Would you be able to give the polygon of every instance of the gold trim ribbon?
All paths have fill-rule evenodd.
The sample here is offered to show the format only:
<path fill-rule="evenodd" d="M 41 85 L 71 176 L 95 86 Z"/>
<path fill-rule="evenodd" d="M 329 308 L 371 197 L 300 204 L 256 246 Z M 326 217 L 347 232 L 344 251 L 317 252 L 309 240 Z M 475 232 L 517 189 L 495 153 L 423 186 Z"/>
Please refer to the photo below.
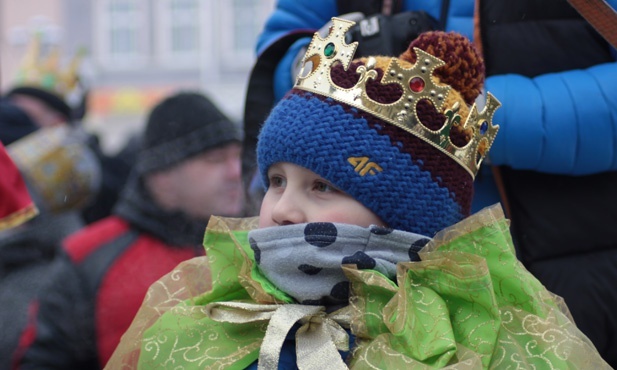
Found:
<path fill-rule="evenodd" d="M 261 321 L 269 321 L 265 336 L 260 350 L 258 364 L 258 370 L 277 369 L 282 345 L 287 335 L 297 321 L 303 325 L 296 331 L 296 344 L 297 364 L 299 369 L 309 369 L 324 368 L 338 370 L 348 369 L 338 351 L 349 351 L 349 337 L 344 327 L 350 328 L 351 315 L 349 307 L 327 314 L 324 306 L 317 306 L 294 304 L 275 305 L 271 304 L 259 304 L 244 302 L 216 302 L 205 305 L 206 313 L 213 321 L 232 323 L 247 323 Z"/>
<path fill-rule="evenodd" d="M 12 228 L 20 225 L 28 221 L 39 214 L 38 208 L 32 202 L 31 204 L 4 217 L 0 217 L 0 231 Z M 5 195 L 3 192 L 3 196 Z"/>

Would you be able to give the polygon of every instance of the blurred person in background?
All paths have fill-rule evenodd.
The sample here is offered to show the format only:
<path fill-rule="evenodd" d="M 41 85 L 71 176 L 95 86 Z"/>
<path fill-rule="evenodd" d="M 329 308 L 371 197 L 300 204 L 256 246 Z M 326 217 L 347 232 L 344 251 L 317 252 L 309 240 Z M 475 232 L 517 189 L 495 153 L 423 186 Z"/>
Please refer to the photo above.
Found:
<path fill-rule="evenodd" d="M 40 290 L 47 281 L 55 258 L 59 252 L 62 239 L 84 226 L 79 212 L 97 193 L 100 182 L 100 167 L 97 158 L 83 140 L 65 126 L 50 126 L 38 130 L 12 143 L 6 148 L 22 174 L 39 214 L 31 220 L 17 227 L 0 232 L 0 325 L 0 369 L 9 369 L 13 351 L 17 348 L 20 335 L 27 325 L 30 302 L 39 294 Z M 7 202 L 3 195 L 2 203 Z"/>
<path fill-rule="evenodd" d="M 65 68 L 62 68 L 60 50 L 54 45 L 48 53 L 43 53 L 40 35 L 36 35 L 32 38 L 12 86 L 0 100 L 0 108 L 11 115 L 11 120 L 0 122 L 0 136 L 6 145 L 39 128 L 61 126 L 67 126 L 74 130 L 86 132 L 81 124 L 87 113 L 88 107 L 88 89 L 80 74 L 80 65 L 85 52 L 80 49 Z M 90 223 L 109 215 L 119 196 L 120 191 L 127 180 L 134 160 L 134 151 L 127 150 L 113 156 L 105 154 L 100 147 L 99 138 L 91 133 L 87 133 L 87 142 L 101 164 L 102 172 L 102 182 L 99 192 L 90 204 L 83 208 L 81 212 L 85 222 Z"/>
<path fill-rule="evenodd" d="M 4 235 L 14 228 L 19 226 L 35 217 L 39 212 L 33 201 L 22 176 L 0 139 L 0 175 L 0 235 Z M 4 318 L 0 318 L 0 329 L 3 333 L 3 337 L 0 344 L 0 369 L 8 368 L 10 356 L 13 349 L 12 344 L 10 340 L 5 343 L 4 336 L 10 337 L 10 334 L 5 334 L 7 330 L 5 327 L 7 324 Z M 3 290 L 5 272 L 4 259 L 1 255 L 3 251 L 0 246 L 0 301 L 5 306 L 6 304 L 1 297 Z M 0 123 L 5 118 L 4 115 L 5 110 L 0 110 Z M 11 316 L 8 320 L 15 320 Z"/>
<path fill-rule="evenodd" d="M 15 354 L 15 361 L 20 369 L 41 369 L 103 368 L 137 311 L 150 285 L 182 261 L 205 254 L 202 242 L 205 228 L 211 215 L 239 216 L 243 207 L 241 172 L 241 154 L 242 128 L 230 120 L 204 95 L 192 92 L 180 92 L 163 100 L 150 112 L 133 172 L 112 215 L 92 224 L 65 240 L 63 254 L 57 261 L 53 275 L 38 303 L 38 312 L 31 326 L 23 333 L 21 346 Z"/>

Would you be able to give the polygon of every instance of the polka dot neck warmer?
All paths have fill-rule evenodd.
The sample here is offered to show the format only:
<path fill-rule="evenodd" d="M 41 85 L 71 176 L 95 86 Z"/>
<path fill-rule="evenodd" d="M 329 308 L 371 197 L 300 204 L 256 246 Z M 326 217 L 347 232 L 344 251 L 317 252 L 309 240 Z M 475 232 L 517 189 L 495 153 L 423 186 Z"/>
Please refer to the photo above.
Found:
<path fill-rule="evenodd" d="M 248 237 L 259 269 L 264 276 L 281 290 L 303 304 L 334 305 L 347 302 L 349 295 L 349 283 L 341 268 L 342 264 L 356 264 L 359 269 L 373 269 L 393 279 L 396 275 L 396 263 L 407 261 L 419 261 L 418 252 L 430 239 L 422 235 L 375 226 L 367 228 L 347 224 L 321 223 L 308 223 L 259 229 L 250 231 Z"/>

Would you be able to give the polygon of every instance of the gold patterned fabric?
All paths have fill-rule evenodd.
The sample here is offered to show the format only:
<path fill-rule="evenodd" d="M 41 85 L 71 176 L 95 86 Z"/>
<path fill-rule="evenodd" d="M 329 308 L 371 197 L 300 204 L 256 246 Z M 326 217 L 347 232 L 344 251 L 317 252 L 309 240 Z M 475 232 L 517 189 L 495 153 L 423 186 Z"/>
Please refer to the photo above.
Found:
<path fill-rule="evenodd" d="M 353 286 L 350 304 L 344 311 L 327 314 L 318 306 L 301 307 L 270 287 L 256 274 L 245 233 L 254 226 L 255 219 L 243 221 L 214 218 L 206 234 L 205 243 L 209 257 L 197 258 L 184 263 L 152 286 L 139 313 L 108 364 L 108 369 L 244 369 L 259 358 L 261 368 L 274 368 L 281 338 L 296 320 L 307 329 L 296 332 L 298 367 L 305 369 L 333 368 L 334 362 L 322 348 L 344 349 L 345 328 L 356 340 L 343 368 L 361 369 L 610 369 L 589 341 L 574 324 L 563 301 L 549 292 L 516 260 L 507 222 L 500 207 L 496 206 L 485 210 L 440 233 L 421 252 L 421 262 L 399 263 L 396 282 L 373 270 L 359 270 L 347 264 L 344 269 Z"/>

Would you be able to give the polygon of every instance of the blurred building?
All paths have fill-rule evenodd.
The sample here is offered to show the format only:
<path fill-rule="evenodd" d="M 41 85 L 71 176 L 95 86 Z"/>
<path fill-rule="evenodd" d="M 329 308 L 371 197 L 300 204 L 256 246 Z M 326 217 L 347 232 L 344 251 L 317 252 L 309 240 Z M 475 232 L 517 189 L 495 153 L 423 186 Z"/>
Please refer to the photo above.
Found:
<path fill-rule="evenodd" d="M 85 48 L 87 53 L 81 68 L 87 84 L 92 89 L 89 99 L 89 110 L 85 120 L 86 127 L 103 134 L 111 151 L 118 147 L 131 131 L 139 129 L 149 108 L 164 95 L 179 88 L 196 88 L 206 92 L 224 111 L 237 120 L 241 118 L 248 75 L 255 58 L 254 51 L 255 40 L 273 6 L 273 0 L 5 0 L 0 2 L 0 88 L 3 92 L 10 87 L 29 40 L 34 33 L 40 33 L 44 46 L 60 45 L 66 61 L 80 48 Z"/>

